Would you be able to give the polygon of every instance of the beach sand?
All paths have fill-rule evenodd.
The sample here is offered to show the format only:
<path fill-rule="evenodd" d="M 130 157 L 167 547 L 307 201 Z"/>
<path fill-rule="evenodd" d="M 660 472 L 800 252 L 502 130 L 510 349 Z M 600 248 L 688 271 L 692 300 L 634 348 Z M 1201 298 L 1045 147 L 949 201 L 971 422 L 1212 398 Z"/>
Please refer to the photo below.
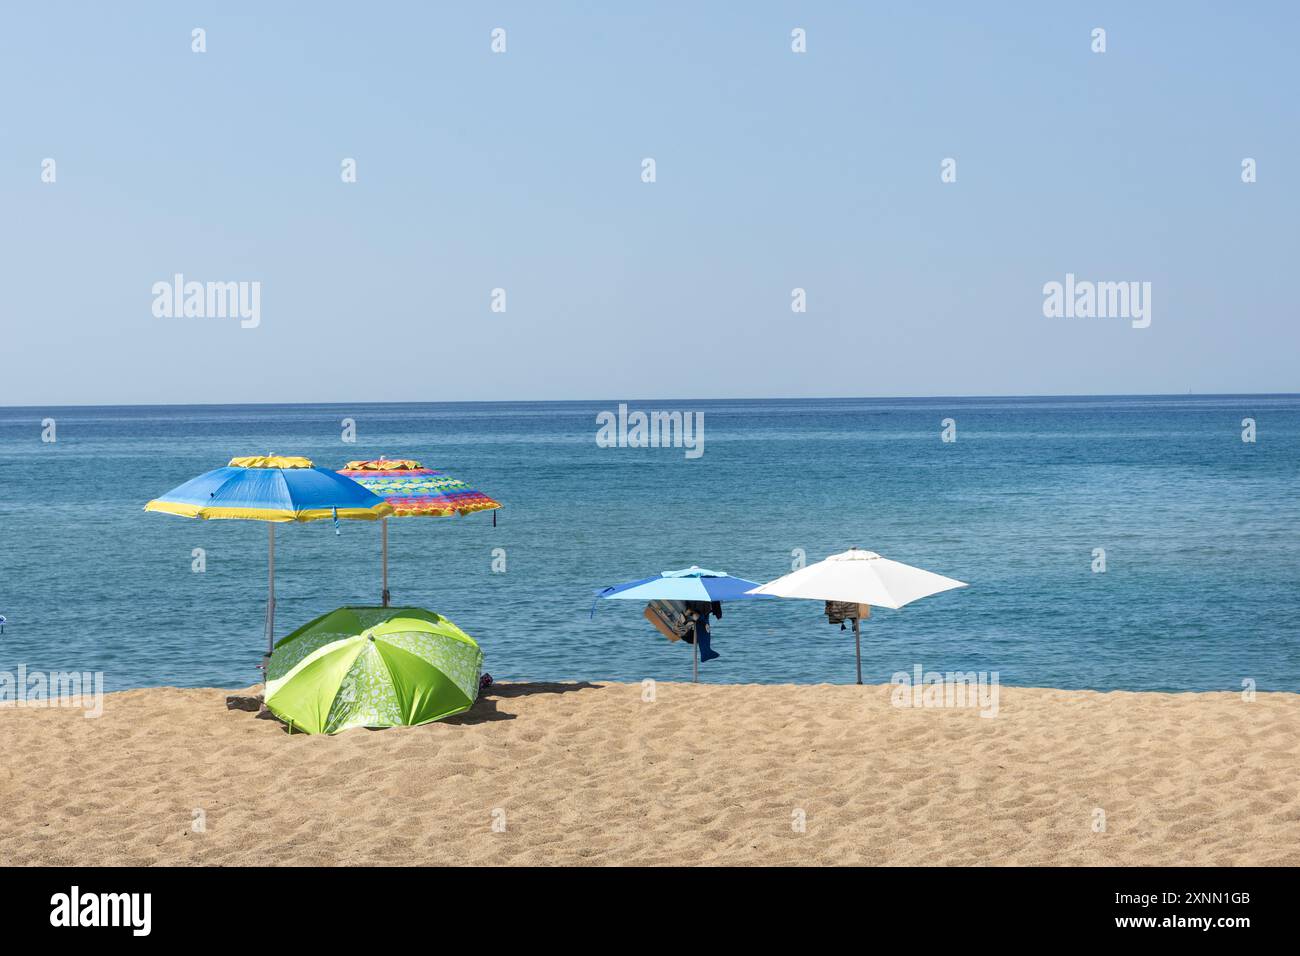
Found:
<path fill-rule="evenodd" d="M 102 717 L 88 720 L 77 710 L 0 706 L 0 864 L 794 864 L 1124 864 L 1300 864 L 1300 694 L 1260 694 L 1249 703 L 1239 694 L 1102 693 L 1002 687 L 999 714 L 990 720 L 971 710 L 892 707 L 889 687 L 660 684 L 654 702 L 643 701 L 640 684 L 497 684 L 467 715 L 423 727 L 351 731 L 335 737 L 288 735 L 278 722 L 225 708 L 225 690 L 155 688 L 108 695 Z"/>

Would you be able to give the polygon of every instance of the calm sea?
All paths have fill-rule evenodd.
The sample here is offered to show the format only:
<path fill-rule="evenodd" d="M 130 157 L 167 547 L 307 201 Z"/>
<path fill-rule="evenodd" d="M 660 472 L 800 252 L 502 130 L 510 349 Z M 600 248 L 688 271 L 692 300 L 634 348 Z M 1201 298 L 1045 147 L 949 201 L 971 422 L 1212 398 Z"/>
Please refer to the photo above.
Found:
<path fill-rule="evenodd" d="M 789 571 L 798 548 L 812 561 L 855 545 L 970 582 L 969 588 L 925 599 L 900 611 L 878 610 L 864 627 L 864 677 L 878 683 L 919 663 L 928 670 L 998 670 L 1003 683 L 1068 688 L 1237 691 L 1250 678 L 1264 691 L 1300 689 L 1300 396 L 1189 397 L 631 402 L 632 409 L 704 412 L 705 453 L 692 461 L 680 449 L 598 448 L 596 415 L 618 403 L 421 404 L 0 409 L 0 611 L 8 620 L 0 646 L 0 670 L 101 670 L 110 689 L 152 685 L 243 686 L 258 681 L 266 580 L 266 524 L 195 520 L 142 512 L 145 501 L 238 454 L 303 454 L 330 468 L 360 457 L 414 457 L 474 484 L 505 504 L 495 528 L 491 517 L 390 520 L 390 575 L 394 600 L 439 610 L 481 641 L 487 670 L 499 679 L 690 679 L 690 649 L 665 642 L 640 617 L 640 605 L 605 601 L 589 616 L 594 588 L 696 563 L 763 582 Z M 854 675 L 851 633 L 827 624 L 815 602 L 772 601 L 731 604 L 714 632 L 721 659 L 701 667 L 702 679 L 715 682 L 851 682 Z M 277 525 L 278 634 L 340 604 L 378 602 L 379 524 Z M 356 444 L 341 441 L 343 418 L 356 420 Z M 1257 442 L 1242 442 L 1242 419 L 1257 421 Z M 43 442 L 41 421 L 56 419 L 57 442 Z M 941 421 L 955 419 L 957 441 L 941 441 Z M 206 551 L 206 572 L 192 571 L 194 548 Z M 505 573 L 493 572 L 494 549 L 504 549 Z M 1095 548 L 1105 551 L 1105 573 L 1093 572 Z"/>

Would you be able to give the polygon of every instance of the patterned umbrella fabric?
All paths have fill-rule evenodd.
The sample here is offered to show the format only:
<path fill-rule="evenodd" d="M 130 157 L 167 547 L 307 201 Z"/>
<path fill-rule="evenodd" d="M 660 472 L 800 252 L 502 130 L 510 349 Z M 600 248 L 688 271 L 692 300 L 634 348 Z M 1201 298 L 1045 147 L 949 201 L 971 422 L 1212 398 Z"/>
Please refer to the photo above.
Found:
<path fill-rule="evenodd" d="M 265 701 L 268 708 L 295 729 L 311 733 L 333 733 L 356 727 L 415 726 L 468 710 L 478 695 L 483 654 L 474 639 L 443 616 L 420 608 L 344 607 L 328 613 L 298 629 L 278 643 L 268 665 Z"/>
<path fill-rule="evenodd" d="M 480 511 L 494 510 L 502 507 L 500 503 L 465 483 L 442 472 L 424 467 L 419 461 L 408 459 L 380 459 L 351 461 L 337 473 L 358 483 L 387 502 L 394 510 L 394 517 L 424 516 L 429 517 L 462 516 Z M 382 574 L 381 601 L 383 606 L 389 606 L 391 597 L 388 588 L 387 519 L 382 522 Z"/>
<path fill-rule="evenodd" d="M 392 505 L 395 517 L 426 516 L 438 517 L 456 514 L 462 515 L 501 508 L 500 503 L 462 481 L 437 470 L 423 467 L 420 462 L 407 459 L 382 459 L 350 462 L 338 473 L 357 482 Z"/>

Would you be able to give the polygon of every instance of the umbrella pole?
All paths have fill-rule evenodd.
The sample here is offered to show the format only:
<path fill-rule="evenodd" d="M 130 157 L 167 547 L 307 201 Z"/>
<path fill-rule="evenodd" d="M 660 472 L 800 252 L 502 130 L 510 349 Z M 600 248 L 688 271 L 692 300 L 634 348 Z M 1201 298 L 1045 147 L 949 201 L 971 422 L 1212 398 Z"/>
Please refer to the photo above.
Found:
<path fill-rule="evenodd" d="M 381 596 L 382 602 L 382 606 L 389 607 L 390 597 L 388 583 L 387 555 L 388 551 L 388 537 L 387 518 L 382 516 L 381 523 L 382 557 L 382 591 Z"/>
<path fill-rule="evenodd" d="M 855 617 L 853 620 L 853 629 L 855 641 L 856 664 L 857 672 L 857 685 L 863 684 L 862 677 L 860 648 L 860 624 L 859 619 Z"/>
<path fill-rule="evenodd" d="M 698 631 L 695 632 L 693 644 L 693 682 L 698 682 Z"/>
<path fill-rule="evenodd" d="M 268 655 L 272 653 L 274 649 L 275 588 L 275 523 L 268 523 L 269 530 L 268 597 L 266 627 Z"/>

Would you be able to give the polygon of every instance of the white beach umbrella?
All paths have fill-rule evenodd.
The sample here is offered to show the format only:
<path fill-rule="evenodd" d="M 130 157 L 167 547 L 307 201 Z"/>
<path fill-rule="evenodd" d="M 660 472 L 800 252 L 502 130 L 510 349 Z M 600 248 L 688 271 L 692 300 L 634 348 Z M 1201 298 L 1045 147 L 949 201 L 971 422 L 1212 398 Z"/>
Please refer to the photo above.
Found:
<path fill-rule="evenodd" d="M 882 557 L 874 552 L 853 548 L 811 565 L 806 566 L 758 587 L 749 593 L 818 600 L 844 602 L 897 609 L 920 598 L 967 585 L 963 582 Z M 861 670 L 859 616 L 852 617 L 857 657 L 857 683 L 862 684 Z"/>

